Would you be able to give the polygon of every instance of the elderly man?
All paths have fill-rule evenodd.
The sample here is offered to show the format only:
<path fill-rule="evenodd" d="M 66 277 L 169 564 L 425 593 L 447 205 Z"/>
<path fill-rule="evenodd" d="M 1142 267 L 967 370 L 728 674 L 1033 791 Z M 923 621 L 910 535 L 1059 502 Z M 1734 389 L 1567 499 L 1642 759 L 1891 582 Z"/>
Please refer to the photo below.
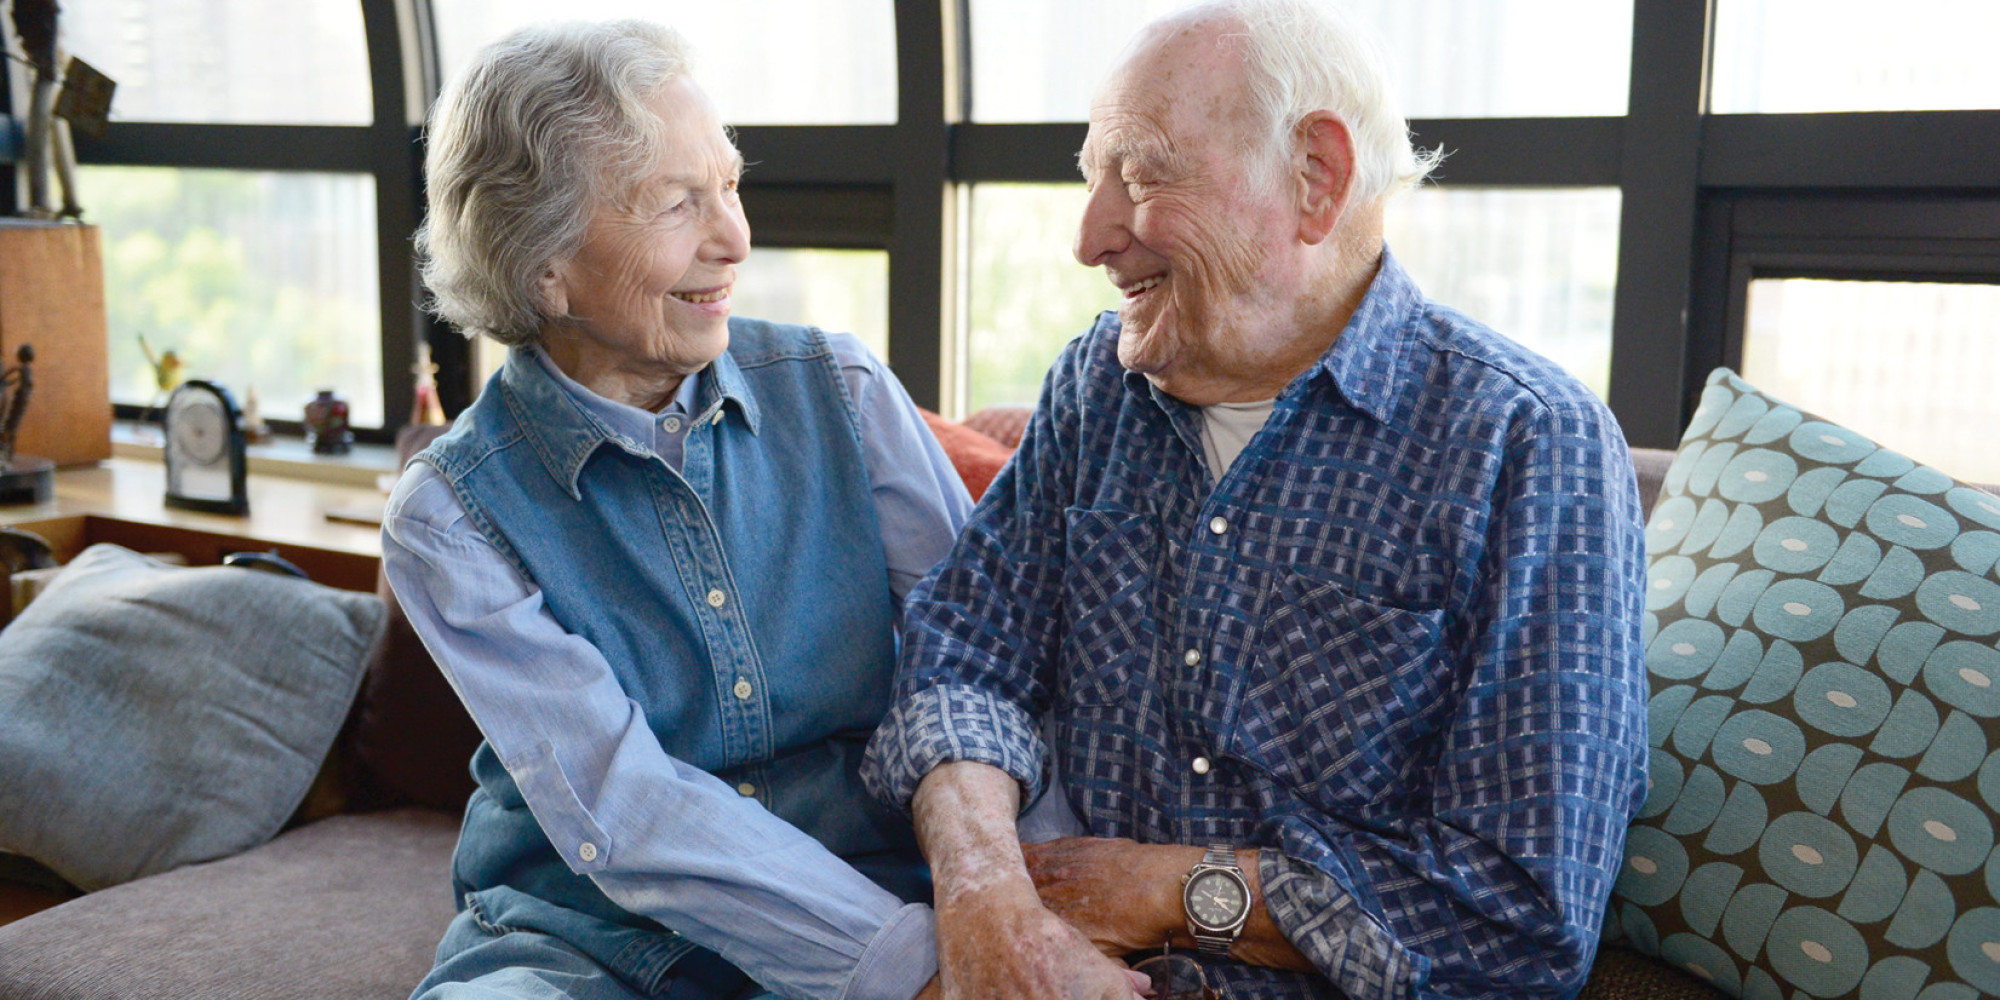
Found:
<path fill-rule="evenodd" d="M 1203 5 L 1147 27 L 1096 99 L 1080 163 L 1091 189 L 1075 248 L 1125 293 L 1123 306 L 1069 346 L 1053 368 L 1019 451 L 944 561 L 907 604 L 895 701 L 863 768 L 871 791 L 911 811 L 936 884 L 939 962 L 945 995 L 1130 996 L 1136 978 L 1110 958 L 1179 948 L 1193 955 L 1139 969 L 1236 996 L 1555 997 L 1575 994 L 1589 969 L 1629 818 L 1644 796 L 1641 515 L 1623 437 L 1608 411 L 1572 377 L 1461 314 L 1426 300 L 1382 243 L 1384 198 L 1425 173 L 1369 49 L 1331 13 L 1305 0 L 1237 0 Z M 1036 803 L 1024 826 L 1082 835 L 1022 847 L 1015 823 L 1023 803 Z"/>

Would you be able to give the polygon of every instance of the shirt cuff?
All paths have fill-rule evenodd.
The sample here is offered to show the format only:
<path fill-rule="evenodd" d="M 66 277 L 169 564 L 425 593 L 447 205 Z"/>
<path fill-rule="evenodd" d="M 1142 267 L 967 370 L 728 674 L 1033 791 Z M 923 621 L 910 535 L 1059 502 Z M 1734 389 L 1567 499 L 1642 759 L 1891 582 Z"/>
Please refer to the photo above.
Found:
<path fill-rule="evenodd" d="M 965 685 L 944 685 L 913 692 L 893 707 L 871 739 L 861 773 L 866 789 L 881 801 L 907 814 L 918 784 L 934 767 L 957 760 L 985 763 L 1005 771 L 1023 786 L 1022 803 L 1033 803 L 1042 792 L 1045 747 L 1034 719 L 1019 706 L 982 688 Z"/>
<path fill-rule="evenodd" d="M 892 915 L 877 932 L 862 953 L 840 995 L 840 1000 L 910 1000 L 936 975 L 935 918 L 931 907 L 919 903 L 907 905 Z"/>
<path fill-rule="evenodd" d="M 1267 848 L 1259 852 L 1259 870 L 1268 912 L 1285 937 L 1346 995 L 1351 997 L 1410 998 L 1417 996 L 1420 986 L 1428 977 L 1429 960 L 1408 950 L 1347 891 L 1334 877 L 1312 865 Z"/>

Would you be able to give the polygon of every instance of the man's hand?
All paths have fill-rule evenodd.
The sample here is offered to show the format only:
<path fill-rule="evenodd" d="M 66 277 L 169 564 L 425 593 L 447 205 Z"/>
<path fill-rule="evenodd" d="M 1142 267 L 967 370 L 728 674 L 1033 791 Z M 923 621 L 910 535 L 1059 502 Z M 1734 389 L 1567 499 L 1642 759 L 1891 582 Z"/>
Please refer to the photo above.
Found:
<path fill-rule="evenodd" d="M 1205 855 L 1202 847 L 1140 844 L 1132 840 L 1077 837 L 1022 845 L 1027 868 L 1043 905 L 1093 942 L 1106 955 L 1117 957 L 1141 951 L 1156 951 L 1185 926 L 1180 879 Z"/>
<path fill-rule="evenodd" d="M 1145 988 L 1145 978 L 1101 954 L 1091 941 L 1041 905 L 1014 832 L 1020 791 L 1011 775 L 988 765 L 960 761 L 936 768 L 921 782 L 912 803 L 920 843 L 932 867 L 936 902 L 939 981 L 945 1000 L 974 997 L 1088 1000 L 1131 1000 Z"/>
<path fill-rule="evenodd" d="M 1140 951 L 1153 951 L 1170 941 L 1176 950 L 1192 950 L 1196 943 L 1188 930 L 1181 894 L 1182 878 L 1205 854 L 1204 846 L 1146 845 L 1129 840 L 1079 837 L 1022 845 L 1025 860 L 1043 905 L 1088 937 L 1106 955 L 1121 956 Z M 1241 934 L 1230 950 L 1231 957 L 1249 964 L 1309 972 L 1316 969 L 1279 930 L 1264 904 L 1257 849 L 1240 848 L 1236 856 L 1251 890 L 1250 914 Z"/>

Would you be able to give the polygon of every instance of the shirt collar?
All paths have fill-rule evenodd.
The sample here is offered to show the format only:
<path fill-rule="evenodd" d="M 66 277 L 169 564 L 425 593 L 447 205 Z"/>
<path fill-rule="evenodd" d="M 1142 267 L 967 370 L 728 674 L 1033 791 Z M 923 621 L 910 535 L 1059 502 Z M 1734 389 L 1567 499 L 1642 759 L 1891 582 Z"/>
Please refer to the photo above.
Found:
<path fill-rule="evenodd" d="M 608 442 L 636 455 L 653 457 L 654 424 L 659 415 L 597 395 L 566 375 L 538 348 L 531 346 L 511 349 L 500 375 L 501 397 L 550 475 L 575 499 L 582 499 L 577 483 L 582 466 L 598 447 Z M 716 420 L 732 402 L 749 432 L 757 434 L 760 410 L 734 359 L 726 351 L 706 368 L 684 380 L 669 405 L 691 413 L 691 421 Z"/>
<path fill-rule="evenodd" d="M 1411 343 L 1407 328 L 1425 301 L 1420 289 L 1385 245 L 1377 274 L 1363 300 L 1334 343 L 1278 396 L 1281 401 L 1293 395 L 1323 372 L 1350 404 L 1379 421 L 1386 422 Z M 1153 385 L 1144 375 L 1127 370 L 1123 377 L 1128 390 L 1146 395 L 1168 411 L 1195 410 Z"/>
<path fill-rule="evenodd" d="M 1413 341 L 1408 330 L 1426 301 L 1420 289 L 1385 244 L 1377 274 L 1363 300 L 1335 342 L 1301 378 L 1310 378 L 1323 370 L 1349 403 L 1379 421 L 1387 422 L 1397 387 L 1403 379 Z"/>

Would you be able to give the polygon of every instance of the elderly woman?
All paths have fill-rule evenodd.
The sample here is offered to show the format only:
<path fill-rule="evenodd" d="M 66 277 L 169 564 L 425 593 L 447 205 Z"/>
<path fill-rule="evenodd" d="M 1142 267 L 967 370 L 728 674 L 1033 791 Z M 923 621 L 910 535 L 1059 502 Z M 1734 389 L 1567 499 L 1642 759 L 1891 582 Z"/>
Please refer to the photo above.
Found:
<path fill-rule="evenodd" d="M 792 997 L 909 1000 L 935 973 L 926 873 L 906 820 L 870 803 L 856 776 L 865 741 L 886 706 L 901 596 L 944 553 L 970 506 L 963 488 L 897 381 L 853 337 L 729 316 L 735 267 L 751 249 L 737 187 L 742 160 L 688 69 L 685 42 L 667 27 L 627 21 L 533 26 L 486 48 L 437 103 L 428 139 L 429 219 L 417 240 L 439 315 L 510 346 L 508 361 L 449 433 L 417 458 L 392 495 L 384 523 L 384 565 L 401 603 L 485 735 L 452 873 L 460 906 L 420 996 L 729 997 L 769 989 Z"/>

